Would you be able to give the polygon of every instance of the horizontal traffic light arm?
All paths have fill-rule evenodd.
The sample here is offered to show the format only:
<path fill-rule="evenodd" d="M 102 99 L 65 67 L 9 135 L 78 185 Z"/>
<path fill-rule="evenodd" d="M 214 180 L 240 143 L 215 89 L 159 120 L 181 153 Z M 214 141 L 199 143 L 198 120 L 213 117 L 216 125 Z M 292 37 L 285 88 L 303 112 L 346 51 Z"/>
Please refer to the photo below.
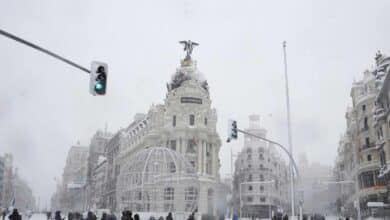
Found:
<path fill-rule="evenodd" d="M 288 150 L 282 145 L 276 142 L 271 140 L 254 134 L 238 129 L 237 130 L 237 131 L 250 136 L 260 139 L 272 144 L 276 145 L 282 149 L 289 157 L 289 158 L 293 165 L 298 179 L 300 179 L 299 171 L 297 166 L 292 156 Z"/>
<path fill-rule="evenodd" d="M 27 41 L 12 34 L 0 29 L 0 35 L 2 35 L 6 37 L 28 46 L 44 53 L 55 58 L 64 62 L 83 71 L 87 73 L 90 73 L 90 70 L 67 59 L 59 55 L 52 52 L 37 45 Z"/>

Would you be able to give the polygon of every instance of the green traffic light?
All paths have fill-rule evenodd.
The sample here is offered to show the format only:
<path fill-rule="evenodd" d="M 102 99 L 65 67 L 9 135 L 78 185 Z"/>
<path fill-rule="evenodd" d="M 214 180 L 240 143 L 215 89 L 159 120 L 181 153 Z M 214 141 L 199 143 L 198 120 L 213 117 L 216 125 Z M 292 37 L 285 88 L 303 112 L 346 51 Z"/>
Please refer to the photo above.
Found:
<path fill-rule="evenodd" d="M 95 89 L 98 90 L 102 90 L 103 89 L 103 85 L 101 83 L 97 83 L 95 86 Z"/>

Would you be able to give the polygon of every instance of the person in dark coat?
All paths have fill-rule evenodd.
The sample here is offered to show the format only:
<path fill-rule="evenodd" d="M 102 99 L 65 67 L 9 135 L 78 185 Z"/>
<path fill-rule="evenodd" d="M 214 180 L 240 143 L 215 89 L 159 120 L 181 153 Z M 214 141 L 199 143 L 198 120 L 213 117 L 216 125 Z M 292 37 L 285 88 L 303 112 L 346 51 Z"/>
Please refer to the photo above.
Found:
<path fill-rule="evenodd" d="M 51 218 L 52 213 L 51 212 L 47 212 L 46 214 L 47 220 L 50 220 Z"/>
<path fill-rule="evenodd" d="M 106 213 L 104 211 L 102 214 L 101 220 L 108 220 L 108 217 Z"/>
<path fill-rule="evenodd" d="M 6 216 L 8 211 L 7 209 L 4 209 L 2 213 L 3 220 L 6 220 Z"/>
<path fill-rule="evenodd" d="M 73 220 L 74 217 L 72 212 L 69 212 L 68 215 L 68 220 Z"/>
<path fill-rule="evenodd" d="M 188 218 L 188 220 L 195 220 L 195 215 L 194 217 L 195 213 L 193 211 Z"/>
<path fill-rule="evenodd" d="M 17 209 L 13 209 L 13 213 L 8 217 L 9 219 L 10 220 L 22 220 L 22 218 L 20 214 L 19 214 Z"/>
<path fill-rule="evenodd" d="M 283 218 L 283 220 L 288 220 L 288 215 L 286 213 Z"/>
<path fill-rule="evenodd" d="M 86 220 L 97 220 L 97 218 L 95 214 L 93 212 L 89 211 L 88 211 Z"/>
<path fill-rule="evenodd" d="M 135 214 L 134 216 L 134 220 L 140 220 L 140 218 L 138 214 Z"/>
<path fill-rule="evenodd" d="M 173 220 L 172 214 L 170 211 L 166 217 L 166 220 Z"/>
<path fill-rule="evenodd" d="M 61 212 L 60 211 L 56 211 L 55 213 L 54 220 L 63 220 L 65 219 L 61 217 Z"/>

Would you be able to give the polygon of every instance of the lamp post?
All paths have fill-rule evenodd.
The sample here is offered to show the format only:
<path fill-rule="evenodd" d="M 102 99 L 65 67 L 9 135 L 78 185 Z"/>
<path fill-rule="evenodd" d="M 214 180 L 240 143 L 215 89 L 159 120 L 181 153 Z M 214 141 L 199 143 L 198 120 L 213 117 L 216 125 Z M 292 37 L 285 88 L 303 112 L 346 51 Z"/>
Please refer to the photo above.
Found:
<path fill-rule="evenodd" d="M 267 181 L 257 181 L 245 182 L 241 182 L 239 186 L 240 204 L 240 219 L 242 219 L 242 209 L 243 205 L 242 198 L 242 185 L 253 184 L 260 184 L 258 185 L 266 184 L 270 184 L 275 182 L 275 180 L 269 180 Z M 271 192 L 270 194 L 271 188 L 271 186 L 269 190 L 267 190 L 268 194 L 269 206 L 269 214 L 271 220 L 271 204 L 270 200 Z"/>

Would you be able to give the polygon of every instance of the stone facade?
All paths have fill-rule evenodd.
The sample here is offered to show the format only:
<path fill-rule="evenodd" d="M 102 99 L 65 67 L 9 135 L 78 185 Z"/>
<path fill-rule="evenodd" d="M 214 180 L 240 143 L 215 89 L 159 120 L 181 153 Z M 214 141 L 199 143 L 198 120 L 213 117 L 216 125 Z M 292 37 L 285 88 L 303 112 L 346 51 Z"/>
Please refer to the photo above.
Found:
<path fill-rule="evenodd" d="M 60 198 L 60 206 L 62 210 L 67 211 L 82 211 L 86 209 L 86 190 L 85 190 L 87 174 L 88 148 L 89 147 L 81 146 L 78 144 L 70 148 L 68 152 L 66 163 L 62 177 L 62 184 Z"/>
<path fill-rule="evenodd" d="M 271 214 L 273 210 L 275 212 L 281 209 L 285 211 L 289 209 L 289 170 L 284 160 L 273 145 L 268 144 L 264 141 L 245 135 L 244 147 L 238 155 L 235 165 L 235 170 L 233 182 L 233 193 L 234 213 L 238 213 L 243 217 L 247 217 L 268 218 Z M 244 131 L 266 138 L 266 130 L 260 127 L 259 116 L 253 115 L 249 117 L 250 121 L 250 127 Z"/>
<path fill-rule="evenodd" d="M 386 181 L 380 174 L 385 164 L 383 156 L 386 151 L 381 146 L 384 137 L 389 135 L 388 130 L 378 121 L 380 113 L 383 113 L 382 109 L 378 108 L 378 95 L 380 94 L 381 88 L 379 77 L 384 75 L 382 69 L 387 66 L 389 60 L 379 53 L 376 58 L 376 66 L 370 70 L 366 70 L 363 74 L 363 79 L 353 83 L 351 91 L 352 107 L 348 109 L 346 114 L 347 128 L 346 132 L 340 141 L 335 169 L 335 176 L 338 181 L 348 181 L 356 180 L 357 174 L 358 186 L 358 193 L 354 184 L 343 184 L 343 191 L 338 201 L 342 206 L 344 210 L 339 210 L 346 214 L 351 215 L 356 215 L 356 211 L 354 205 L 354 201 L 359 197 L 361 213 L 362 217 L 370 215 L 371 211 L 367 206 L 367 202 L 374 201 L 384 201 L 387 193 L 386 185 Z"/>
<path fill-rule="evenodd" d="M 105 156 L 105 146 L 112 136 L 112 134 L 106 131 L 104 131 L 98 130 L 94 135 L 91 140 L 89 147 L 88 160 L 87 169 L 86 188 L 86 192 L 87 207 L 93 207 L 96 205 L 95 203 L 96 193 L 97 195 L 96 188 L 96 183 L 93 176 L 96 168 L 98 166 L 99 160 L 100 157 Z"/>
<path fill-rule="evenodd" d="M 182 154 L 194 167 L 199 177 L 200 184 L 199 197 L 198 212 L 202 213 L 217 214 L 217 199 L 219 192 L 219 172 L 220 164 L 218 156 L 221 143 L 220 139 L 216 131 L 216 125 L 217 119 L 216 110 L 211 108 L 211 101 L 207 83 L 197 68 L 195 60 L 185 60 L 177 70 L 168 86 L 168 91 L 164 103 L 159 105 L 153 105 L 150 109 L 147 114 L 137 114 L 134 121 L 126 128 L 119 131 L 115 136 L 116 140 L 110 140 L 112 146 L 107 146 L 108 152 L 115 152 L 107 155 L 108 163 L 108 169 L 114 169 L 116 172 L 108 171 L 111 175 L 115 175 L 126 161 L 132 155 L 139 150 L 153 146 L 161 146 L 168 147 Z M 111 156 L 112 158 L 112 166 L 110 160 Z"/>

